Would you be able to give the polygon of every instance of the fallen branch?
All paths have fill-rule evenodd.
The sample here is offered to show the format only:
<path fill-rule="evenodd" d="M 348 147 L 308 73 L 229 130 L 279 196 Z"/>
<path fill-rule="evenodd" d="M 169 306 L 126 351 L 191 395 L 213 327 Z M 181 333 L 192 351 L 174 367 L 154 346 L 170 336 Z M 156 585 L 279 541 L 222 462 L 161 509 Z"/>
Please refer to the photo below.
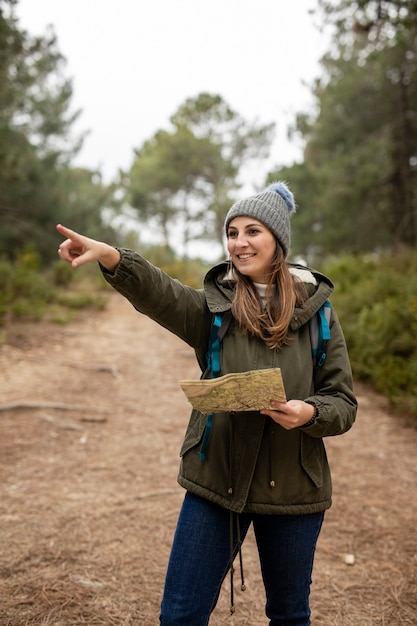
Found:
<path fill-rule="evenodd" d="M 117 377 L 120 375 L 116 366 L 100 365 L 85 365 L 70 361 L 61 361 L 62 365 L 74 368 L 86 370 L 99 372 L 110 373 L 114 376 Z"/>
<path fill-rule="evenodd" d="M 55 361 L 55 364 L 74 368 L 79 369 L 98 372 L 111 373 L 115 377 L 121 376 L 116 366 L 102 364 L 96 365 L 92 365 L 79 363 L 75 361 L 64 360 L 62 361 Z M 51 362 L 50 359 L 30 356 L 26 356 L 24 359 L 38 362 L 43 361 Z"/>
<path fill-rule="evenodd" d="M 64 430 L 84 431 L 84 427 L 72 422 L 63 422 L 50 415 L 45 413 L 42 413 L 38 415 L 42 419 L 53 425 L 57 428 Z"/>
<path fill-rule="evenodd" d="M 5 411 L 23 409 L 52 409 L 74 411 L 76 411 L 106 413 L 110 413 L 110 409 L 102 407 L 92 407 L 83 405 L 49 402 L 16 402 L 3 405 L 0 405 L 0 411 Z"/>
<path fill-rule="evenodd" d="M 88 417 L 84 415 L 80 417 L 80 421 L 83 422 L 99 423 L 103 423 L 107 421 L 107 418 L 98 416 L 90 416 Z"/>

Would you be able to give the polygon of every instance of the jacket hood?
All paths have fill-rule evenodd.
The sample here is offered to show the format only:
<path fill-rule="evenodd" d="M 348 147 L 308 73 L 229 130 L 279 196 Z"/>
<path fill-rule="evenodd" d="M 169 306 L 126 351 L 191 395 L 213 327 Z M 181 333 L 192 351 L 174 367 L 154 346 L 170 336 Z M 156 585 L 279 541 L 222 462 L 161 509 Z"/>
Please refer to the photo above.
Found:
<path fill-rule="evenodd" d="M 330 296 L 334 289 L 334 285 L 328 277 L 321 273 L 305 266 L 294 264 L 288 264 L 291 273 L 297 276 L 304 284 L 307 290 L 309 296 L 305 303 L 300 307 L 295 308 L 293 319 L 290 326 L 292 330 L 295 330 L 310 320 Z M 230 309 L 233 296 L 235 281 L 230 275 L 228 262 L 222 262 L 209 270 L 204 280 L 204 289 L 207 305 L 211 313 L 215 313 L 224 312 Z"/>
<path fill-rule="evenodd" d="M 209 270 L 204 279 L 204 289 L 207 305 L 211 313 L 223 312 L 230 309 L 234 290 L 234 280 L 228 277 L 229 265 L 227 262 L 222 262 Z"/>
<path fill-rule="evenodd" d="M 291 330 L 296 330 L 300 327 L 305 324 L 317 313 L 320 308 L 330 297 L 334 290 L 334 285 L 328 277 L 317 271 L 308 267 L 294 264 L 289 264 L 290 273 L 297 275 L 301 279 L 305 286 L 309 295 L 308 299 L 304 303 L 301 307 L 296 307 L 294 311 L 294 315 L 290 325 Z"/>

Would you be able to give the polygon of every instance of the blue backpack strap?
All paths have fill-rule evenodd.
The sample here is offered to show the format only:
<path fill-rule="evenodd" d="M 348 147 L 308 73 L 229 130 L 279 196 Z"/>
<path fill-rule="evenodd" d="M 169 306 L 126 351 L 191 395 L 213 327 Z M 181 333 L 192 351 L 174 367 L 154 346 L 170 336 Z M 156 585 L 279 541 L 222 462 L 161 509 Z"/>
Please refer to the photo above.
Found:
<path fill-rule="evenodd" d="M 208 414 L 207 419 L 202 440 L 201 448 L 200 449 L 199 453 L 200 459 L 201 461 L 205 461 L 206 457 L 206 450 L 214 418 L 214 414 Z"/>
<path fill-rule="evenodd" d="M 325 349 L 327 341 L 330 340 L 330 328 L 331 306 L 330 302 L 326 301 L 320 308 L 310 321 L 310 337 L 313 361 L 314 369 L 321 367 L 324 363 L 327 355 Z"/>
<path fill-rule="evenodd" d="M 211 373 L 211 378 L 215 378 L 219 376 L 221 370 L 220 365 L 220 355 L 221 343 L 229 325 L 231 320 L 231 312 L 229 311 L 224 314 L 220 313 L 215 314 L 212 326 L 210 331 L 209 346 L 207 354 L 207 367 Z M 205 453 L 209 439 L 214 417 L 214 414 L 208 414 L 206 424 L 203 436 L 201 448 L 199 454 L 202 461 L 206 458 Z"/>
<path fill-rule="evenodd" d="M 221 341 L 219 336 L 219 332 L 222 325 L 223 317 L 223 313 L 215 314 L 211 329 L 210 331 L 209 346 L 207 354 L 207 367 L 211 373 L 211 378 L 217 378 L 220 372 L 220 351 Z"/>

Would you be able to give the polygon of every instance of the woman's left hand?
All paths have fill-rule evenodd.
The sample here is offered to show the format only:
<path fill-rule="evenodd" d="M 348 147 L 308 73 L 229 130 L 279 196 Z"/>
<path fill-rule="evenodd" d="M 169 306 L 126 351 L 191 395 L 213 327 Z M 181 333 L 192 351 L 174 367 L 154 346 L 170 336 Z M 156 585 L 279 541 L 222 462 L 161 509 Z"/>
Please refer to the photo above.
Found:
<path fill-rule="evenodd" d="M 289 430 L 302 426 L 310 421 L 314 414 L 314 406 L 301 400 L 290 400 L 285 403 L 275 401 L 271 401 L 271 409 L 265 409 L 260 411 L 261 414 L 267 415 L 273 419 L 277 423 L 281 425 L 284 429 Z"/>

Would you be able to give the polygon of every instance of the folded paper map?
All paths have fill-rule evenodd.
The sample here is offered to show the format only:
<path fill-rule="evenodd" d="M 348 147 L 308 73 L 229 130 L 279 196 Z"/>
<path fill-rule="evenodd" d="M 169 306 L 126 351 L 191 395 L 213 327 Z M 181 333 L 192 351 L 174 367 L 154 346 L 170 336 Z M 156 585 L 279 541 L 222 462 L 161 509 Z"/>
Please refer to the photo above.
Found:
<path fill-rule="evenodd" d="M 286 403 L 286 397 L 280 368 L 273 368 L 249 371 L 241 373 L 231 373 L 214 379 L 194 380 L 182 380 L 178 382 L 187 398 L 194 408 L 205 414 L 229 411 L 254 411 L 269 408 L 272 399 Z"/>

